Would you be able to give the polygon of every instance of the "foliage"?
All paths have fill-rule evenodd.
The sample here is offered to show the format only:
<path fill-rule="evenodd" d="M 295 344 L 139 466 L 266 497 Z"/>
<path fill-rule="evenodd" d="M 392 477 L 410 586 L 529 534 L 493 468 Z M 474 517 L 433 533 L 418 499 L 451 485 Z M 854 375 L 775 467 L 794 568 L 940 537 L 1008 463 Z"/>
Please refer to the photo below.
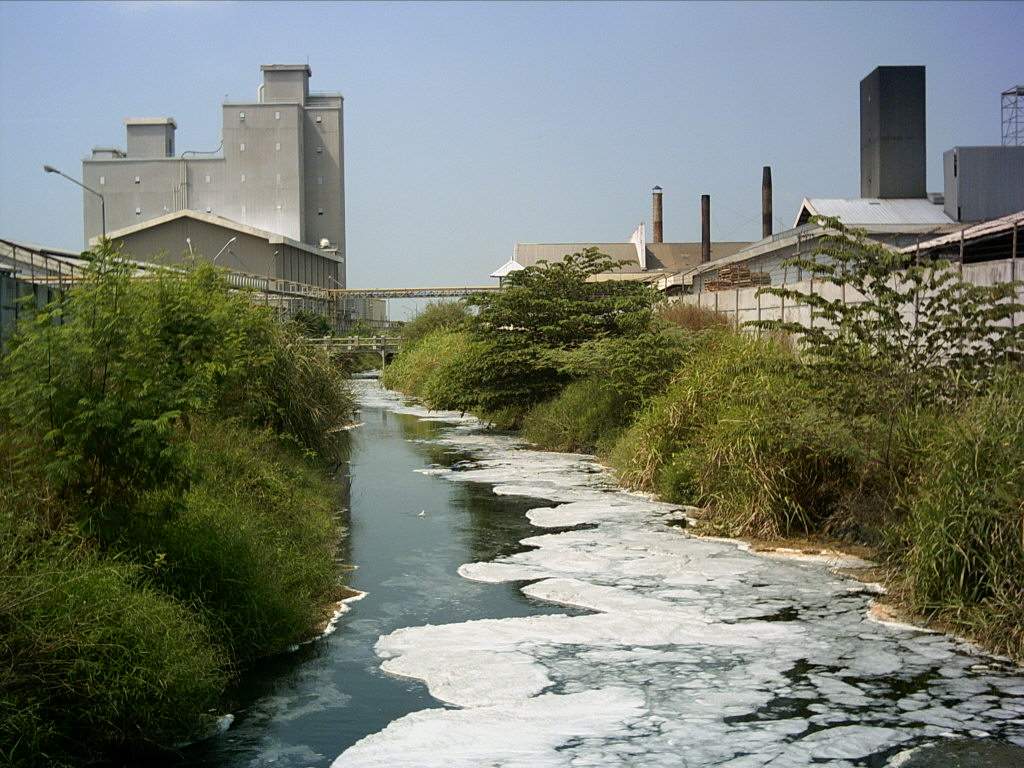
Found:
<path fill-rule="evenodd" d="M 458 331 L 467 327 L 470 319 L 470 315 L 466 304 L 461 301 L 431 301 L 411 320 L 405 323 L 402 327 L 400 333 L 402 344 L 408 346 L 414 345 L 428 335 L 438 330 Z"/>
<path fill-rule="evenodd" d="M 797 334 L 815 384 L 826 397 L 850 406 L 856 412 L 884 413 L 913 404 L 945 402 L 965 397 L 985 386 L 998 366 L 1008 361 L 1020 362 L 1024 353 L 1024 331 L 1008 322 L 1013 313 L 1024 309 L 1015 299 L 1015 283 L 977 286 L 963 280 L 958 270 L 945 261 L 915 264 L 913 258 L 870 239 L 862 231 L 846 229 L 837 219 L 820 218 L 816 221 L 829 229 L 813 258 L 800 257 L 786 262 L 809 273 L 815 280 L 838 287 L 847 298 L 864 297 L 861 303 L 845 303 L 842 295 L 829 299 L 830 292 L 806 293 L 782 286 L 763 288 L 762 292 L 809 305 L 816 321 L 811 328 L 776 320 L 756 322 L 761 328 Z"/>
<path fill-rule="evenodd" d="M 512 273 L 505 279 L 502 291 L 470 297 L 469 304 L 479 308 L 476 331 L 480 337 L 493 342 L 502 341 L 505 349 L 535 345 L 553 348 L 571 348 L 593 339 L 642 331 L 648 327 L 657 295 L 653 288 L 643 283 L 616 280 L 592 281 L 596 275 L 611 272 L 618 263 L 593 247 L 553 263 L 544 262 Z"/>
<path fill-rule="evenodd" d="M 17 758 L 25 762 L 83 760 L 112 749 L 166 745 L 200 733 L 233 665 L 281 648 L 312 630 L 334 591 L 333 547 L 337 536 L 328 483 L 311 460 L 339 459 L 343 446 L 338 428 L 351 415 L 352 399 L 338 369 L 320 349 L 229 285 L 213 266 L 157 271 L 139 280 L 131 264 L 106 245 L 96 252 L 84 281 L 21 325 L 0 363 L 0 511 L 4 516 L 0 626 L 5 678 L 0 729 L 28 734 L 16 743 Z"/>
<path fill-rule="evenodd" d="M 295 451 L 280 445 L 270 431 L 258 432 L 231 421 L 211 423 L 200 419 L 193 426 L 189 444 L 193 480 L 177 515 L 126 527 L 118 544 L 141 562 L 156 563 L 151 571 L 156 585 L 187 603 L 201 605 L 208 620 L 237 661 L 245 662 L 257 656 L 278 652 L 303 638 L 320 621 L 322 607 L 333 599 L 336 581 L 334 556 L 338 527 L 333 513 L 335 493 L 329 478 L 302 461 Z"/>
<path fill-rule="evenodd" d="M 478 352 L 478 346 L 465 331 L 446 330 L 442 327 L 432 331 L 415 343 L 404 347 L 392 362 L 383 371 L 382 381 L 385 386 L 405 392 L 410 395 L 422 399 L 430 408 L 466 411 L 476 405 L 471 399 L 472 393 L 459 381 L 459 377 L 471 358 Z"/>
<path fill-rule="evenodd" d="M 659 319 L 666 323 L 688 331 L 700 331 L 713 328 L 724 328 L 730 325 L 729 319 L 723 314 L 708 308 L 684 303 L 680 300 L 663 304 L 658 307 L 656 314 Z"/>
<path fill-rule="evenodd" d="M 303 309 L 296 312 L 290 319 L 290 323 L 293 325 L 297 332 L 304 336 L 312 338 L 323 338 L 333 335 L 333 330 L 327 319 L 322 314 Z"/>
<path fill-rule="evenodd" d="M 228 658 L 212 640 L 206 627 L 188 608 L 141 582 L 139 567 L 103 558 L 67 528 L 42 540 L 33 528 L 16 522 L 28 516 L 8 490 L 0 503 L 0 637 L 0 761 L 15 766 L 81 764 L 101 751 L 134 750 L 141 745 L 171 744 L 210 728 L 213 709 L 227 680 Z"/>
<path fill-rule="evenodd" d="M 895 561 L 903 575 L 911 605 L 983 640 L 993 649 L 1024 659 L 1024 377 L 1005 370 L 996 376 L 990 393 L 971 402 L 959 413 L 945 417 L 934 431 L 908 492 L 909 513 L 893 543 Z"/>
<path fill-rule="evenodd" d="M 619 408 L 619 401 L 615 391 L 597 376 L 581 379 L 570 383 L 555 397 L 534 407 L 525 416 L 522 427 L 524 436 L 530 441 L 547 450 L 574 452 L 593 452 L 611 442 L 628 421 L 629 415 L 625 410 Z"/>

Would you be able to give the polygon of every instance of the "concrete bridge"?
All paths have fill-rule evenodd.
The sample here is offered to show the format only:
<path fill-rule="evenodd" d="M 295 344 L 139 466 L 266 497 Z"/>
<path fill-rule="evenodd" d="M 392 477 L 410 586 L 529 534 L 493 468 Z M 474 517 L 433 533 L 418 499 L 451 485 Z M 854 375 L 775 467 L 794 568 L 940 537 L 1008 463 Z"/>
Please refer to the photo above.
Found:
<path fill-rule="evenodd" d="M 329 350 L 335 355 L 352 355 L 370 351 L 378 353 L 381 357 L 382 366 L 388 363 L 398 351 L 400 340 L 398 336 L 376 335 L 374 336 L 334 336 L 312 339 L 313 342 Z"/>

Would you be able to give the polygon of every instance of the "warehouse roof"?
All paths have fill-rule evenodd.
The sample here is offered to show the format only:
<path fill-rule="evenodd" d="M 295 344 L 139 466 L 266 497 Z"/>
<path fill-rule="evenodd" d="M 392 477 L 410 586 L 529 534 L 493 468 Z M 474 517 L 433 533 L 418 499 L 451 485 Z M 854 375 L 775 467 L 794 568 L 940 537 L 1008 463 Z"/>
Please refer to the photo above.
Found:
<path fill-rule="evenodd" d="M 877 231 L 918 231 L 955 223 L 945 213 L 941 205 L 937 205 L 925 198 L 891 199 L 863 198 L 804 198 L 793 227 L 808 223 L 815 216 L 836 217 L 845 225 Z"/>

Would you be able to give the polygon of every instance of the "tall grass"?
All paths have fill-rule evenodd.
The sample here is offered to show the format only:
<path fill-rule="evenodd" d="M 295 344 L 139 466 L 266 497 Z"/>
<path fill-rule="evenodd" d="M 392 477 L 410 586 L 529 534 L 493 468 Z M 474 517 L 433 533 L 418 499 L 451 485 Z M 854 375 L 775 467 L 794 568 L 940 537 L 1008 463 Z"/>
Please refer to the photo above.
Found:
<path fill-rule="evenodd" d="M 215 643 L 207 626 L 186 606 L 145 583 L 140 566 L 105 558 L 70 529 L 42 539 L 17 522 L 23 510 L 12 510 L 10 497 L 0 506 L 0 650 L 0 763 L 18 766 L 82 764 L 104 752 L 135 751 L 147 745 L 172 744 L 211 727 L 213 712 L 231 667 L 229 656 Z"/>
<path fill-rule="evenodd" d="M 629 415 L 625 409 L 618 407 L 620 403 L 615 391 L 599 378 L 589 377 L 567 385 L 558 396 L 533 408 L 525 416 L 522 429 L 524 436 L 530 441 L 548 450 L 571 452 L 593 452 L 601 450 L 613 441 L 628 421 Z"/>
<path fill-rule="evenodd" d="M 473 341 L 467 332 L 441 328 L 429 332 L 415 343 L 405 346 L 383 373 L 382 383 L 386 386 L 420 399 L 431 408 L 469 411 L 474 405 L 472 396 L 460 379 L 474 356 L 478 353 L 479 345 Z"/>
<path fill-rule="evenodd" d="M 159 272 L 147 280 L 133 279 L 133 266 L 105 247 L 96 254 L 87 279 L 22 325 L 0 363 L 0 660 L 0 734 L 15 734 L 8 759 L 28 764 L 80 763 L 118 749 L 139 750 L 182 740 L 202 732 L 231 671 L 259 655 L 272 653 L 313 632 L 335 591 L 333 552 L 339 533 L 325 463 L 344 456 L 342 425 L 351 416 L 352 400 L 340 369 L 293 328 L 283 328 L 272 314 L 229 287 L 221 274 L 207 264 L 185 272 Z"/>
<path fill-rule="evenodd" d="M 1024 376 L 1016 373 L 1000 375 L 991 393 L 969 403 L 961 413 L 944 418 L 922 458 L 909 498 L 909 513 L 894 540 L 895 559 L 913 606 L 985 641 L 988 646 L 1024 659 Z"/>

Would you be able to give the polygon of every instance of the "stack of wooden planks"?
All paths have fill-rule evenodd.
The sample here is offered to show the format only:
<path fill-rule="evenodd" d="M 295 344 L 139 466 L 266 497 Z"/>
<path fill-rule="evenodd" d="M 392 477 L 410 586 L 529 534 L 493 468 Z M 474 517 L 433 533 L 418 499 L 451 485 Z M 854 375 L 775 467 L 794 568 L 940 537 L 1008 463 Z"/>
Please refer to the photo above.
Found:
<path fill-rule="evenodd" d="M 717 279 L 706 281 L 704 285 L 705 290 L 715 291 L 764 285 L 769 285 L 771 281 L 769 273 L 765 272 L 751 271 L 748 267 L 740 265 L 728 265 L 719 269 Z"/>

